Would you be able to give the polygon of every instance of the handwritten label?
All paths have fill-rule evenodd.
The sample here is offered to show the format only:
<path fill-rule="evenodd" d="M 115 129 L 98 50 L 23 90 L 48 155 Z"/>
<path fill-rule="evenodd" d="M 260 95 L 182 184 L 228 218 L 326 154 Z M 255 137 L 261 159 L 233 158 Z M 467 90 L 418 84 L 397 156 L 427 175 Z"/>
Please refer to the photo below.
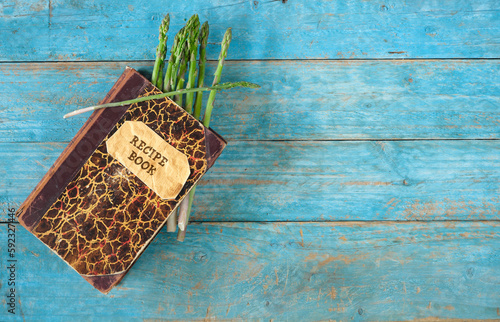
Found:
<path fill-rule="evenodd" d="M 190 174 L 190 170 L 187 156 L 170 145 L 144 123 L 135 121 L 126 121 L 106 142 L 108 152 L 124 166 L 135 175 L 157 194 L 163 199 L 175 199 L 182 189 Z"/>

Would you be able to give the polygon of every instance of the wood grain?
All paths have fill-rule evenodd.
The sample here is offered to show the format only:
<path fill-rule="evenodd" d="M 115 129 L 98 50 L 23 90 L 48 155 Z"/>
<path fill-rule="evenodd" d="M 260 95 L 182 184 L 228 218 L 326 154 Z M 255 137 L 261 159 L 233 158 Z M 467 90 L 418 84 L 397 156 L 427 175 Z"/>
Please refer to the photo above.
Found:
<path fill-rule="evenodd" d="M 450 141 L 371 141 L 349 142 L 339 141 L 251 142 L 247 141 L 231 142 L 213 167 L 200 183 L 197 192 L 192 220 L 199 221 L 317 221 L 362 220 L 500 220 L 500 200 L 498 193 L 500 186 L 500 145 L 498 140 L 486 140 L 470 141 L 454 140 Z M 6 209 L 8 202 L 15 206 L 22 202 L 52 164 L 64 147 L 63 143 L 45 144 L 5 144 L 0 144 L 0 177 L 6 178 L 0 182 L 0 200 Z"/>
<path fill-rule="evenodd" d="M 23 229 L 17 230 L 18 299 L 19 319 L 34 320 L 49 318 L 53 321 L 79 320 L 82 316 L 118 320 L 132 320 L 261 319 L 291 320 L 349 320 L 390 321 L 432 317 L 472 319 L 496 319 L 500 301 L 498 268 L 500 264 L 498 247 L 500 228 L 498 222 L 394 223 L 215 223 L 193 224 L 184 243 L 175 242 L 175 234 L 160 233 L 117 288 L 107 295 L 99 294 L 75 272 L 46 247 Z M 6 240 L 6 224 L 0 224 L 0 240 Z M 0 259 L 3 263 L 7 252 L 0 252 Z"/>
<path fill-rule="evenodd" d="M 185 243 L 178 243 L 173 235 L 161 232 L 116 290 L 107 296 L 98 293 L 50 250 L 19 226 L 16 233 L 17 257 L 17 316 L 8 315 L 5 296 L 0 299 L 0 319 L 21 321 L 140 320 L 146 321 L 218 319 L 264 319 L 280 321 L 330 320 L 339 321 L 447 321 L 500 320 L 500 237 L 500 67 L 500 1 L 491 0 L 393 1 L 274 1 L 270 0 L 144 1 L 4 0 L 0 2 L 0 252 L 0 264 L 6 268 L 6 210 L 23 202 L 88 116 L 62 120 L 63 113 L 99 102 L 128 64 L 149 77 L 157 43 L 157 30 L 164 13 L 172 16 L 170 38 L 194 12 L 211 25 L 207 57 L 217 59 L 224 29 L 233 27 L 233 39 L 222 81 L 246 80 L 263 85 L 259 91 L 237 89 L 218 94 L 211 126 L 230 144 L 197 189 L 194 210 Z M 7 269 L 0 269 L 0 291 L 7 292 Z M 214 61 L 208 64 L 207 78 L 214 73 Z"/>
<path fill-rule="evenodd" d="M 497 58 L 500 52 L 498 41 L 500 8 L 498 0 L 487 0 L 382 2 L 370 1 L 269 1 L 209 0 L 202 3 L 152 0 L 148 1 L 115 1 L 101 0 L 83 1 L 61 0 L 4 0 L 0 8 L 0 30 L 5 34 L 0 49 L 0 61 L 153 60 L 157 41 L 158 27 L 163 16 L 167 13 L 171 13 L 172 21 L 169 44 L 172 44 L 173 36 L 191 14 L 198 13 L 202 21 L 209 20 L 211 32 L 207 51 L 209 59 L 217 59 L 220 48 L 219 43 L 226 28 L 233 27 L 233 40 L 228 59 L 322 59 L 411 58 Z"/>
<path fill-rule="evenodd" d="M 218 94 L 211 127 L 228 140 L 312 140 L 421 139 L 471 139 L 500 138 L 500 72 L 500 62 L 496 60 L 449 60 L 445 61 L 337 61 L 229 62 L 225 68 L 223 81 L 248 80 L 262 85 L 260 90 L 235 89 Z M 153 67 L 148 63 L 132 62 L 112 63 L 85 63 L 0 64 L 0 142 L 53 142 L 70 141 L 89 115 L 62 120 L 62 115 L 72 110 L 96 104 L 108 91 L 128 64 L 147 75 Z M 210 64 L 207 75 L 212 75 L 214 65 Z"/>

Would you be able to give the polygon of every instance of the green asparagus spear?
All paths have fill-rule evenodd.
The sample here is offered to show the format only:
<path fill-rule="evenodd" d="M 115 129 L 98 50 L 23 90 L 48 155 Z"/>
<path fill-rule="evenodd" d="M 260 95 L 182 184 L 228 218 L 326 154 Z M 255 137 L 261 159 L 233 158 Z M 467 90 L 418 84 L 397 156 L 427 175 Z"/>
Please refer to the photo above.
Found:
<path fill-rule="evenodd" d="M 232 35 L 231 28 L 228 28 L 224 36 L 221 46 L 221 51 L 219 57 L 218 65 L 214 77 L 213 86 L 219 84 L 221 77 L 222 70 L 225 60 L 227 56 L 227 51 L 231 41 Z M 205 127 L 209 127 L 211 115 L 215 98 L 217 91 L 211 91 L 208 100 L 204 116 L 203 123 Z"/>
<path fill-rule="evenodd" d="M 175 63 L 177 50 L 180 40 L 183 36 L 184 32 L 184 26 L 176 35 L 174 38 L 174 42 L 171 50 L 171 54 L 168 63 L 167 69 L 164 77 L 163 86 L 164 84 L 163 92 L 167 92 L 171 91 L 171 81 L 173 66 Z"/>
<path fill-rule="evenodd" d="M 196 68 L 197 66 L 197 55 L 200 29 L 199 19 L 196 24 L 193 25 L 192 32 L 189 38 L 189 72 L 188 81 L 185 89 L 193 88 L 195 84 L 197 72 Z M 186 103 L 185 110 L 192 115 L 193 109 L 194 93 L 190 93 L 186 95 Z"/>
<path fill-rule="evenodd" d="M 193 52 L 194 54 L 194 61 L 196 62 L 197 41 L 199 32 L 200 25 L 199 20 L 197 14 L 191 23 L 189 31 L 189 36 L 186 42 L 186 46 L 184 50 L 184 56 L 182 60 L 181 64 L 179 68 L 179 80 L 176 89 L 180 89 L 184 88 L 185 80 L 185 75 L 188 66 L 188 62 L 190 62 L 190 66 L 194 66 L 194 69 L 190 68 L 188 79 L 188 84 L 191 83 L 190 86 L 186 86 L 186 88 L 192 88 L 196 77 L 196 64 L 192 64 L 193 58 Z M 192 101 L 190 102 L 186 102 L 185 107 L 183 104 L 183 95 L 180 95 L 178 101 L 177 99 L 179 105 L 184 107 L 187 112 L 191 114 L 192 112 Z"/>
<path fill-rule="evenodd" d="M 181 40 L 177 53 L 176 62 L 173 68 L 171 86 L 177 90 L 180 90 L 184 88 L 185 79 L 185 75 L 187 68 L 187 63 L 190 59 L 190 44 L 189 40 L 193 34 L 198 32 L 199 28 L 199 20 L 198 15 L 194 14 L 188 21 L 185 28 L 185 33 Z M 167 231 L 172 232 L 176 230 L 177 216 L 176 212 L 173 212 L 167 220 Z M 183 94 L 179 94 L 174 97 L 175 102 L 180 106 L 186 108 L 183 105 Z"/>
<path fill-rule="evenodd" d="M 167 49 L 166 45 L 168 37 L 167 34 L 169 27 L 170 21 L 170 17 L 168 13 L 161 22 L 159 29 L 159 43 L 157 47 L 156 54 L 156 58 L 153 70 L 152 77 L 151 81 L 153 85 L 157 86 L 159 72 L 165 58 Z"/>
<path fill-rule="evenodd" d="M 187 41 L 182 54 L 182 58 L 180 63 L 178 72 L 177 77 L 177 83 L 176 90 L 184 89 L 185 80 L 185 76 L 188 64 L 189 56 L 189 52 L 187 43 Z M 175 100 L 178 105 L 184 108 L 186 107 L 183 104 L 183 94 L 179 94 L 181 95 L 176 95 L 174 100 Z"/>
<path fill-rule="evenodd" d="M 228 28 L 224 36 L 221 46 L 221 53 L 220 51 L 218 66 L 216 70 L 213 85 L 216 85 L 220 82 L 222 70 L 230 43 L 232 38 L 231 28 Z M 189 220 L 191 207 L 194 199 L 194 194 L 195 188 L 194 186 L 190 193 L 187 202 L 185 197 L 181 204 L 186 202 L 188 203 L 188 206 L 182 208 L 186 209 L 186 212 L 179 213 L 179 230 L 177 239 L 181 242 L 184 238 L 185 234 L 185 230 L 188 224 Z M 211 90 L 207 104 L 203 122 L 206 127 L 209 127 L 210 119 L 216 92 Z"/>
<path fill-rule="evenodd" d="M 179 36 L 179 41 L 176 52 L 175 61 L 172 69 L 171 76 L 170 88 L 176 90 L 181 88 L 177 88 L 178 80 L 177 82 L 178 73 L 185 51 L 185 47 L 187 46 L 186 42 L 193 24 L 197 21 L 199 24 L 199 19 L 197 15 L 193 15 L 188 21 L 183 29 L 183 33 Z"/>
<path fill-rule="evenodd" d="M 204 83 L 206 64 L 206 48 L 208 40 L 209 30 L 209 25 L 206 21 L 202 26 L 200 31 L 199 42 L 199 69 L 198 82 L 197 87 L 203 87 Z M 196 95 L 196 100 L 195 105 L 194 114 L 193 114 L 196 119 L 200 119 L 201 111 L 202 104 L 203 92 L 198 92 Z"/>
<path fill-rule="evenodd" d="M 157 82 L 156 83 L 156 87 L 162 90 L 163 86 L 163 76 L 164 62 L 164 60 L 160 66 L 160 68 L 158 74 Z"/>
<path fill-rule="evenodd" d="M 179 67 L 183 58 L 186 39 L 184 38 L 188 35 L 187 34 L 185 30 L 184 33 L 180 39 L 179 42 L 176 52 L 175 56 L 175 60 L 173 66 L 171 74 L 170 82 L 170 86 L 171 90 L 176 90 L 177 88 L 177 82 Z"/>
<path fill-rule="evenodd" d="M 217 91 L 231 89 L 237 87 L 256 88 L 260 88 L 259 85 L 247 82 L 236 82 L 232 83 L 226 83 L 215 85 L 217 86 L 199 88 L 185 89 L 158 94 L 154 95 L 146 96 L 124 101 L 103 104 L 84 108 L 76 110 L 64 115 L 64 118 L 66 118 L 99 109 L 113 107 L 129 105 L 140 102 L 174 96 L 178 94 L 185 94 L 193 92 L 210 91 Z"/>
<path fill-rule="evenodd" d="M 171 73 L 170 85 L 172 89 L 182 89 L 177 86 L 177 80 L 184 77 L 185 70 L 183 71 L 183 67 L 186 55 L 186 38 L 189 33 L 189 24 L 187 24 L 185 28 L 182 36 L 177 48 L 176 53 L 175 62 L 173 66 Z M 170 215 L 167 220 L 167 232 L 176 232 L 176 224 L 178 220 L 178 209 L 175 209 Z M 174 97 L 174 101 L 180 106 L 182 107 L 182 94 L 176 94 Z"/>
<path fill-rule="evenodd" d="M 185 197 L 181 202 L 179 209 L 178 223 L 179 229 L 177 237 L 177 241 L 184 241 L 188 219 L 192 204 L 194 199 L 195 187 L 189 192 L 189 197 Z M 208 22 L 205 22 L 202 27 L 199 35 L 200 51 L 200 74 L 198 78 L 198 87 L 203 87 L 206 61 L 206 46 L 208 38 Z M 199 119 L 201 109 L 202 99 L 201 92 L 198 92 L 197 98 L 198 114 L 195 106 L 194 118 Z M 192 108 L 193 94 L 187 95 L 186 110 L 187 112 L 192 113 Z M 191 53 L 190 69 L 197 70 L 194 64 L 193 59 L 196 60 L 196 51 Z M 190 70 L 190 81 L 194 81 L 194 75 L 192 75 Z M 193 85 L 189 82 L 187 88 L 191 88 Z"/>

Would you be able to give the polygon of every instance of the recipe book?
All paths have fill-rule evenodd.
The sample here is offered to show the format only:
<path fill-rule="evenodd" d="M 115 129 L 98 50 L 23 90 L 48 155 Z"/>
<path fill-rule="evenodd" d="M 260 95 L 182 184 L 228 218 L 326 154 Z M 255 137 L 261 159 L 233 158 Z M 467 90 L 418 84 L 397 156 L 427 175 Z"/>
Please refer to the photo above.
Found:
<path fill-rule="evenodd" d="M 17 212 L 19 222 L 98 290 L 106 294 L 121 280 L 164 225 L 181 201 L 214 163 L 226 145 L 225 140 L 212 130 L 206 127 L 167 97 L 120 107 L 106 108 L 94 111 Z M 162 93 L 135 70 L 128 66 L 101 103 L 117 102 Z"/>

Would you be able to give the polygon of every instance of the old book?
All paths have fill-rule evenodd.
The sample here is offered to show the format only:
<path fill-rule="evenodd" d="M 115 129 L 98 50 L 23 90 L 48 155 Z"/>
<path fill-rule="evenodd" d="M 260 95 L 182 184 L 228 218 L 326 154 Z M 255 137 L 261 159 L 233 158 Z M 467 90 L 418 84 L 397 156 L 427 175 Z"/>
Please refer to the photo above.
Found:
<path fill-rule="evenodd" d="M 142 102 L 127 106 L 108 108 L 95 111 L 72 140 L 17 212 L 19 222 L 96 288 L 106 294 L 120 281 L 164 225 L 167 219 L 191 189 L 213 164 L 227 144 L 219 135 L 199 122 L 168 98 Z M 161 93 L 147 79 L 131 68 L 127 68 L 101 103 L 125 100 Z"/>

